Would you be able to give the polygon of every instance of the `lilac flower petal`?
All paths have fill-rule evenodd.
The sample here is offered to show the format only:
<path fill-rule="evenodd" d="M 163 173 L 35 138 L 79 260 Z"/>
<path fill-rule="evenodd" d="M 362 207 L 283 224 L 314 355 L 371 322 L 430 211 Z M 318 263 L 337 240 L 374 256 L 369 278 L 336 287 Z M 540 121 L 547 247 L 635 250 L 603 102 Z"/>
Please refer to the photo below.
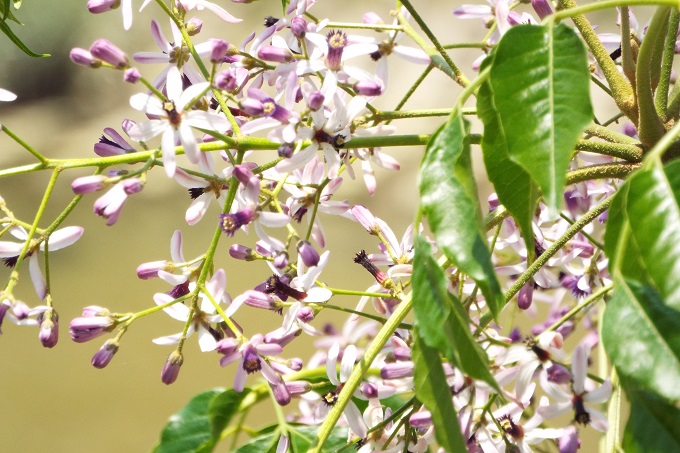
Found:
<path fill-rule="evenodd" d="M 612 393 L 612 385 L 611 381 L 608 377 L 603 384 L 597 389 L 587 393 L 583 397 L 584 401 L 592 403 L 602 403 L 608 400 Z"/>
<path fill-rule="evenodd" d="M 52 251 L 58 250 L 66 247 L 78 241 L 84 232 L 84 228 L 76 226 L 72 226 L 59 229 L 52 234 L 48 240 L 49 250 Z M 40 248 L 44 250 L 44 247 Z"/>
<path fill-rule="evenodd" d="M 169 63 L 169 57 L 167 54 L 160 52 L 136 52 L 132 57 L 134 61 L 139 63 L 146 64 L 150 64 Z"/>
<path fill-rule="evenodd" d="M 152 339 L 153 343 L 158 345 L 165 346 L 174 345 L 178 343 L 182 336 L 182 333 L 178 333 L 176 334 L 160 337 L 159 337 Z"/>
<path fill-rule="evenodd" d="M 0 241 L 0 258 L 5 258 L 14 257 L 18 256 L 23 248 L 24 244 L 6 241 Z"/>
<path fill-rule="evenodd" d="M 176 230 L 171 238 L 170 248 L 170 252 L 171 258 L 174 263 L 182 263 L 186 261 L 183 256 L 182 247 L 183 241 L 182 234 L 180 230 Z"/>
<path fill-rule="evenodd" d="M 352 432 L 358 436 L 363 439 L 367 436 L 367 428 L 363 420 L 362 414 L 354 403 L 351 400 L 345 408 L 343 413 Z"/>
<path fill-rule="evenodd" d="M 45 280 L 41 271 L 38 259 L 38 254 L 33 254 L 29 259 L 29 271 L 32 282 L 35 290 L 40 300 L 44 300 L 47 294 L 47 286 Z"/>
<path fill-rule="evenodd" d="M 164 168 L 167 176 L 171 178 L 173 177 L 176 169 L 176 157 L 175 153 L 176 133 L 172 128 L 165 128 L 161 141 L 161 148 Z"/>
<path fill-rule="evenodd" d="M 585 380 L 587 372 L 587 353 L 586 348 L 582 345 L 578 345 L 573 352 L 572 363 L 573 385 L 573 392 L 578 395 L 585 393 Z"/>
<path fill-rule="evenodd" d="M 218 17 L 226 22 L 233 23 L 237 23 L 243 20 L 236 18 L 230 14 L 225 10 L 217 5 L 203 0 L 200 4 L 213 13 Z"/>
<path fill-rule="evenodd" d="M 341 384 L 337 376 L 337 360 L 339 353 L 340 345 L 336 341 L 331 347 L 328 352 L 326 362 L 326 368 L 327 376 L 332 384 L 337 386 Z"/>

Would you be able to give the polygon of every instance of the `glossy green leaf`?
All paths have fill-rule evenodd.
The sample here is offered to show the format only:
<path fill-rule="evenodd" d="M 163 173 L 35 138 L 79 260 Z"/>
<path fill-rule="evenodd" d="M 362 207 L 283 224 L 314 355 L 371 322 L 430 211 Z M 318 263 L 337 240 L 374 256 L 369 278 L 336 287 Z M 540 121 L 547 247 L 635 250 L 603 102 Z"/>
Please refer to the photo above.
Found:
<path fill-rule="evenodd" d="M 542 190 L 545 203 L 554 211 L 560 210 L 566 174 L 576 142 L 587 124 L 592 121 L 593 115 L 589 94 L 590 74 L 584 45 L 574 30 L 565 24 L 554 26 L 518 25 L 507 31 L 497 46 L 488 81 L 493 95 L 493 105 L 497 112 L 499 124 L 503 129 L 509 157 L 525 169 Z"/>
<path fill-rule="evenodd" d="M 607 303 L 602 326 L 602 338 L 605 349 L 620 375 L 630 379 L 636 385 L 672 400 L 680 400 L 680 323 L 680 312 L 665 305 L 658 294 L 653 288 L 641 285 L 640 283 L 617 276 L 615 280 L 615 290 L 613 296 Z"/>
<path fill-rule="evenodd" d="M 650 283 L 647 271 L 641 258 L 641 254 L 638 245 L 630 234 L 630 226 L 626 212 L 626 207 L 629 187 L 629 183 L 624 183 L 619 189 L 615 195 L 608 211 L 604 241 L 604 249 L 609 261 L 610 274 L 614 275 L 618 270 L 623 277 L 630 278 L 645 283 Z"/>
<path fill-rule="evenodd" d="M 482 234 L 480 209 L 470 163 L 469 148 L 468 125 L 460 113 L 456 112 L 431 138 L 421 165 L 419 186 L 422 209 L 436 238 L 438 244 L 448 258 L 464 273 L 470 276 L 479 286 L 493 315 L 497 315 L 503 303 L 502 293 L 493 268 L 485 234 Z"/>
<path fill-rule="evenodd" d="M 422 341 L 429 347 L 438 351 L 463 373 L 475 379 L 482 380 L 497 388 L 497 384 L 489 370 L 488 357 L 470 333 L 470 319 L 457 298 L 448 292 L 446 276 L 432 256 L 432 249 L 429 243 L 418 235 L 415 242 L 414 266 L 412 279 L 415 323 Z"/>
<path fill-rule="evenodd" d="M 639 255 L 653 282 L 667 305 L 680 311 L 680 162 L 676 161 L 664 167 L 660 164 L 636 173 L 628 180 L 629 189 L 626 204 L 627 219 L 630 225 L 630 234 L 639 248 Z"/>
<path fill-rule="evenodd" d="M 262 434 L 252 439 L 235 450 L 234 453 L 256 453 L 275 452 L 279 442 L 281 434 L 278 425 L 273 425 L 260 431 Z M 318 426 L 310 426 L 294 425 L 288 425 L 287 435 L 290 441 L 288 453 L 306 453 L 310 448 L 316 436 L 318 430 Z M 321 451 L 326 453 L 337 452 L 347 445 L 347 429 L 336 427 L 331 434 L 325 443 Z"/>
<path fill-rule="evenodd" d="M 437 350 L 428 346 L 425 342 L 421 332 L 417 329 L 416 338 L 412 350 L 412 355 L 414 363 L 414 385 L 416 396 L 426 407 L 430 411 L 437 441 L 446 452 L 462 452 L 467 451 L 466 442 L 461 430 L 456 412 L 453 406 L 451 390 L 447 382 L 440 357 Z"/>
<path fill-rule="evenodd" d="M 490 84 L 487 80 L 480 86 L 477 96 L 477 112 L 484 125 L 484 132 L 481 144 L 488 177 L 494 187 L 500 203 L 506 207 L 518 224 L 528 251 L 534 251 L 534 236 L 532 223 L 540 194 L 536 184 L 530 175 L 522 167 L 511 160 L 509 155 L 507 138 L 497 110 L 494 104 L 494 95 Z M 481 71 L 490 64 L 493 58 L 493 54 L 482 63 Z"/>
<path fill-rule="evenodd" d="M 47 54 L 38 54 L 30 50 L 12 31 L 5 21 L 0 21 L 0 31 L 4 34 L 21 50 L 28 55 L 32 57 L 47 57 L 51 55 Z"/>
<path fill-rule="evenodd" d="M 247 389 L 240 393 L 231 390 L 215 389 L 198 394 L 178 413 L 172 416 L 162 432 L 160 442 L 154 449 L 154 453 L 187 453 L 196 452 L 204 453 L 211 452 L 219 440 L 223 430 L 237 412 L 241 402 L 249 392 Z"/>
<path fill-rule="evenodd" d="M 630 415 L 623 436 L 622 449 L 627 453 L 659 453 L 680 452 L 680 408 L 666 402 L 647 392 L 637 390 L 623 379 L 623 386 L 630 404 Z"/>

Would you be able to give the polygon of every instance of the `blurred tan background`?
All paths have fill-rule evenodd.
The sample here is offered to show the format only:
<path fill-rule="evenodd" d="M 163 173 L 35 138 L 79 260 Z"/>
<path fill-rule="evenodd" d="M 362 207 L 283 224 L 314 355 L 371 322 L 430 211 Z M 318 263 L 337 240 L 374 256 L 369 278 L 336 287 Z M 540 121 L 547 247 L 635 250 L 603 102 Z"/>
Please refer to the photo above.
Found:
<path fill-rule="evenodd" d="M 118 354 L 104 371 L 93 368 L 89 361 L 107 337 L 78 345 L 69 340 L 68 324 L 86 305 L 102 305 L 115 312 L 138 311 L 153 305 L 152 294 L 169 289 L 163 282 L 137 280 L 134 269 L 142 262 L 169 258 L 169 239 L 176 228 L 185 234 L 185 256 L 188 260 L 203 252 L 211 238 L 218 210 L 215 204 L 198 226 L 190 227 L 183 220 L 189 200 L 184 189 L 166 180 L 162 169 L 154 169 L 143 192 L 130 197 L 118 222 L 111 228 L 91 212 L 97 194 L 87 195 L 64 225 L 84 225 L 86 233 L 76 245 L 51 255 L 52 293 L 60 318 L 60 342 L 52 351 L 40 347 L 37 328 L 17 327 L 6 319 L 0 339 L 0 386 L 0 452 L 146 452 L 153 446 L 169 416 L 179 410 L 195 394 L 214 387 L 231 386 L 234 367 L 220 368 L 217 353 L 201 354 L 193 337 L 185 349 L 185 361 L 177 383 L 167 387 L 160 382 L 160 372 L 171 348 L 154 345 L 150 339 L 179 331 L 182 325 L 162 313 L 137 321 L 124 337 Z M 130 54 L 139 51 L 158 51 L 148 32 L 150 19 L 160 16 L 154 2 L 142 13 L 135 13 L 132 30 L 123 32 L 120 10 L 98 15 L 89 14 L 84 0 L 67 2 L 25 2 L 17 15 L 27 26 L 13 28 L 33 51 L 53 54 L 49 59 L 31 59 L 0 38 L 0 86 L 19 95 L 17 102 L 0 104 L 0 121 L 47 157 L 92 157 L 92 147 L 106 126 L 118 129 L 123 118 L 142 119 L 128 104 L 129 96 L 142 88 L 122 83 L 120 72 L 93 70 L 71 64 L 67 54 L 72 47 L 88 48 L 95 39 L 106 37 Z M 378 191 L 370 200 L 360 177 L 355 182 L 347 179 L 336 197 L 370 205 L 374 213 L 389 222 L 399 237 L 415 215 L 416 171 L 423 149 L 403 148 L 388 151 L 403 165 L 398 175 L 377 168 Z M 322 217 L 332 258 L 322 278 L 329 286 L 361 290 L 371 285 L 371 277 L 351 260 L 361 248 L 374 252 L 377 243 L 358 226 L 343 218 Z M 281 8 L 279 0 L 260 0 L 247 6 L 216 0 L 244 23 L 224 24 L 207 12 L 198 12 L 205 25 L 197 43 L 214 36 L 237 44 L 253 30 L 261 30 L 264 16 L 279 16 Z M 456 21 L 451 13 L 458 1 L 414 1 L 443 42 L 479 41 L 485 34 L 478 21 Z M 50 174 L 44 173 L 0 179 L 0 194 L 19 218 L 31 222 Z M 246 241 L 240 232 L 233 240 L 223 237 L 216 264 L 226 269 L 229 293 L 234 297 L 267 277 L 268 269 L 261 263 L 234 262 L 226 253 L 229 244 Z M 394 1 L 322 1 L 310 11 L 318 18 L 360 22 L 364 11 L 375 11 L 389 23 Z M 406 108 L 449 108 L 459 91 L 452 82 L 434 71 Z M 408 84 L 416 79 L 424 68 L 392 57 L 389 93 L 376 105 L 391 110 Z M 47 226 L 71 198 L 70 183 L 75 177 L 89 174 L 87 169 L 63 172 L 41 227 Z M 247 332 L 278 327 L 282 318 L 245 307 L 236 316 Z M 33 157 L 6 136 L 0 135 L 0 168 L 33 163 Z M 443 120 L 437 119 L 399 123 L 401 133 L 431 133 Z M 38 304 L 25 265 L 16 295 L 30 305 Z M 478 51 L 451 53 L 466 74 L 473 76 L 470 66 Z M 309 358 L 312 343 L 301 338 L 285 355 Z M 254 426 L 272 419 L 273 411 L 265 402 L 250 420 Z M 358 299 L 338 296 L 333 303 L 354 308 Z M 329 319 L 340 325 L 346 317 L 326 312 L 315 324 Z M 144 75 L 153 80 L 155 68 L 139 66 Z M 0 268 L 0 285 L 4 286 L 9 273 Z M 160 20 L 166 36 L 170 36 L 167 20 Z M 488 187 L 480 190 L 480 198 L 487 199 Z"/>

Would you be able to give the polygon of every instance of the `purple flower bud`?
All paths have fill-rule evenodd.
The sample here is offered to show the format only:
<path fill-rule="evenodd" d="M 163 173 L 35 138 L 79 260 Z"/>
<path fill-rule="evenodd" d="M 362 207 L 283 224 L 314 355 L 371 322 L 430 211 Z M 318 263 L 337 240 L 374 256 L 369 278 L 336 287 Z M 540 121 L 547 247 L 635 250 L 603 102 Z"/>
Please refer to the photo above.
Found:
<path fill-rule="evenodd" d="M 252 290 L 248 290 L 243 294 L 246 295 L 245 304 L 250 306 L 256 308 L 271 310 L 278 310 L 278 300 L 271 295 L 258 291 Z"/>
<path fill-rule="evenodd" d="M 256 259 L 254 251 L 250 248 L 246 246 L 238 244 L 233 244 L 229 250 L 229 255 L 233 258 L 248 261 L 252 261 Z"/>
<path fill-rule="evenodd" d="M 123 189 L 126 194 L 131 195 L 139 192 L 144 188 L 144 183 L 138 178 L 130 178 L 123 181 Z"/>
<path fill-rule="evenodd" d="M 125 70 L 123 79 L 125 82 L 133 84 L 138 82 L 141 78 L 141 74 L 137 68 L 132 67 L 132 68 L 127 69 Z"/>
<path fill-rule="evenodd" d="M 393 353 L 395 360 L 400 361 L 410 361 L 411 359 L 411 351 L 409 348 L 403 347 L 396 347 Z"/>
<path fill-rule="evenodd" d="M 113 330 L 117 324 L 115 320 L 108 316 L 85 316 L 73 319 L 70 323 L 70 334 L 73 341 L 80 343 L 89 341 Z"/>
<path fill-rule="evenodd" d="M 258 57 L 262 60 L 274 62 L 283 63 L 291 62 L 294 57 L 292 53 L 289 49 L 282 48 L 270 45 L 265 45 L 258 49 Z"/>
<path fill-rule="evenodd" d="M 138 278 L 145 280 L 159 277 L 158 276 L 158 271 L 162 270 L 166 270 L 170 267 L 170 263 L 167 261 L 156 261 L 152 262 L 149 262 L 139 265 L 136 271 Z"/>
<path fill-rule="evenodd" d="M 220 39 L 211 38 L 207 41 L 209 41 L 211 45 L 210 61 L 215 64 L 220 63 L 225 56 L 226 56 L 229 49 L 229 44 L 226 40 Z"/>
<path fill-rule="evenodd" d="M 285 406 L 289 404 L 291 400 L 291 395 L 284 381 L 281 378 L 278 383 L 274 384 L 270 383 L 270 387 L 277 403 L 281 406 Z"/>
<path fill-rule="evenodd" d="M 303 368 L 303 363 L 302 359 L 298 358 L 293 358 L 289 360 L 288 359 L 287 366 L 290 368 L 295 371 L 299 371 Z"/>
<path fill-rule="evenodd" d="M 216 348 L 217 351 L 222 354 L 229 355 L 233 354 L 239 347 L 239 343 L 235 339 L 231 338 L 224 338 L 217 343 Z"/>
<path fill-rule="evenodd" d="M 186 29 L 189 36 L 193 36 L 197 35 L 201 31 L 203 23 L 201 20 L 196 17 L 192 17 L 186 24 Z"/>
<path fill-rule="evenodd" d="M 399 379 L 413 376 L 414 366 L 413 362 L 405 362 L 391 363 L 387 363 L 381 370 L 381 377 L 384 379 Z"/>
<path fill-rule="evenodd" d="M 43 346 L 47 348 L 52 348 L 58 343 L 58 315 L 55 310 L 51 309 L 39 314 L 37 320 L 40 325 L 39 338 Z"/>
<path fill-rule="evenodd" d="M 342 56 L 344 49 L 348 43 L 348 39 L 346 34 L 339 30 L 332 30 L 327 34 L 328 52 L 326 59 L 326 65 L 330 70 L 335 71 L 339 70 L 342 65 Z"/>
<path fill-rule="evenodd" d="M 305 381 L 290 381 L 285 383 L 287 387 L 290 394 L 296 396 L 301 395 L 310 391 L 311 389 L 309 382 Z"/>
<path fill-rule="evenodd" d="M 129 58 L 124 52 L 109 41 L 105 39 L 100 39 L 95 41 L 90 48 L 90 53 L 95 57 L 119 69 L 123 69 L 129 67 Z"/>
<path fill-rule="evenodd" d="M 279 147 L 277 151 L 279 157 L 286 158 L 290 158 L 293 154 L 294 148 L 293 144 L 285 143 L 280 146 Z"/>
<path fill-rule="evenodd" d="M 90 305 L 83 308 L 82 313 L 82 317 L 90 317 L 109 316 L 111 312 L 106 308 L 99 306 L 94 305 Z"/>
<path fill-rule="evenodd" d="M 353 88 L 358 95 L 367 96 L 380 96 L 383 92 L 383 86 L 379 83 L 375 81 L 367 80 L 363 80 L 356 83 Z"/>
<path fill-rule="evenodd" d="M 277 253 L 274 258 L 273 265 L 278 269 L 283 269 L 288 266 L 289 262 L 289 258 L 287 252 L 283 251 L 284 252 Z"/>
<path fill-rule="evenodd" d="M 557 364 L 553 364 L 546 370 L 547 376 L 548 381 L 561 384 L 565 384 L 571 382 L 573 377 L 570 371 L 564 367 Z"/>
<path fill-rule="evenodd" d="M 384 22 L 380 16 L 377 13 L 373 12 L 368 12 L 363 15 L 362 19 L 365 24 L 383 24 Z"/>
<path fill-rule="evenodd" d="M 531 307 L 533 299 L 534 284 L 533 281 L 530 281 L 521 287 L 518 296 L 518 307 L 523 310 L 525 310 Z"/>
<path fill-rule="evenodd" d="M 76 178 L 73 182 L 71 187 L 74 193 L 79 195 L 94 192 L 106 187 L 107 183 L 107 177 L 102 175 L 94 175 L 90 176 L 87 176 Z"/>
<path fill-rule="evenodd" d="M 163 368 L 161 375 L 161 379 L 164 384 L 168 385 L 174 383 L 177 379 L 181 367 L 183 363 L 183 356 L 175 349 L 168 357 Z"/>
<path fill-rule="evenodd" d="M 96 368 L 101 369 L 106 367 L 111 361 L 114 356 L 118 350 L 118 343 L 114 340 L 107 340 L 104 344 L 94 355 L 92 359 L 91 364 Z"/>
<path fill-rule="evenodd" d="M 80 48 L 73 48 L 70 52 L 70 57 L 71 61 L 77 64 L 92 68 L 100 68 L 102 63 L 101 60 L 95 58 L 88 50 Z"/>
<path fill-rule="evenodd" d="M 578 437 L 578 432 L 576 428 L 572 425 L 565 428 L 564 433 L 558 440 L 559 453 L 577 453 L 580 447 L 581 443 Z"/>
<path fill-rule="evenodd" d="M 293 35 L 300 39 L 305 37 L 307 27 L 307 23 L 305 19 L 301 16 L 297 16 L 292 18 L 290 28 Z"/>
<path fill-rule="evenodd" d="M 623 132 L 624 134 L 633 138 L 637 138 L 637 130 L 635 126 L 631 123 L 625 123 L 623 126 Z"/>
<path fill-rule="evenodd" d="M 305 266 L 310 267 L 317 266 L 319 262 L 320 258 L 318 253 L 311 244 L 307 241 L 299 241 L 297 245 L 297 250 L 300 257 Z"/>
<path fill-rule="evenodd" d="M 424 410 L 415 413 L 410 416 L 409 421 L 410 425 L 416 428 L 427 428 L 432 425 L 432 421 L 431 412 Z"/>
<path fill-rule="evenodd" d="M 89 12 L 96 14 L 102 13 L 110 10 L 118 8 L 120 5 L 120 0 L 88 0 L 87 5 Z"/>
<path fill-rule="evenodd" d="M 307 103 L 310 110 L 314 111 L 318 111 L 322 107 L 325 100 L 325 96 L 319 91 L 315 91 L 309 94 Z"/>
<path fill-rule="evenodd" d="M 554 13 L 553 12 L 549 2 L 546 0 L 531 0 L 531 3 L 538 16 L 542 19 Z"/>

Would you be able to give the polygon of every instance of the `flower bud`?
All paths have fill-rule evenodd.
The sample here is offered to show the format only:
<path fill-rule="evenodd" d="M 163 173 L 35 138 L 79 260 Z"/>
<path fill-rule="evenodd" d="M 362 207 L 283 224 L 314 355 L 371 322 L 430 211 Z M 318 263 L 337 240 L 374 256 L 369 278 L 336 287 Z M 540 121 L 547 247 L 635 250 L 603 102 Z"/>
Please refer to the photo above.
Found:
<path fill-rule="evenodd" d="M 120 5 L 120 0 L 88 0 L 87 5 L 89 12 L 96 14 L 102 13 L 110 10 L 118 8 Z"/>
<path fill-rule="evenodd" d="M 229 43 L 222 39 L 218 39 L 212 38 L 208 40 L 210 41 L 211 47 L 210 61 L 216 64 L 222 62 L 222 59 L 226 56 L 229 49 Z"/>
<path fill-rule="evenodd" d="M 297 16 L 292 18 L 290 28 L 293 35 L 299 39 L 303 39 L 305 36 L 307 27 L 307 23 L 305 19 L 301 16 Z"/>
<path fill-rule="evenodd" d="M 52 348 L 58 343 L 58 315 L 55 310 L 51 309 L 39 314 L 37 319 L 40 326 L 39 338 L 43 346 L 47 348 Z"/>
<path fill-rule="evenodd" d="M 533 298 L 534 285 L 533 280 L 523 285 L 519 292 L 518 297 L 518 307 L 523 310 L 525 310 L 531 307 Z"/>
<path fill-rule="evenodd" d="M 164 384 L 168 385 L 173 383 L 177 380 L 180 369 L 183 363 L 183 356 L 179 351 L 175 350 L 168 357 L 162 371 L 161 375 L 161 379 Z"/>
<path fill-rule="evenodd" d="M 142 181 L 138 178 L 133 177 L 123 181 L 123 189 L 126 194 L 131 195 L 139 192 L 143 189 L 144 185 Z"/>
<path fill-rule="evenodd" d="M 72 62 L 80 65 L 92 68 L 97 68 L 101 67 L 101 60 L 95 58 L 88 50 L 80 48 L 73 48 L 70 52 L 70 58 Z"/>
<path fill-rule="evenodd" d="M 308 106 L 312 111 L 318 111 L 322 107 L 325 100 L 325 96 L 319 91 L 315 91 L 310 93 L 307 100 Z"/>
<path fill-rule="evenodd" d="M 193 36 L 197 35 L 201 31 L 203 23 L 201 20 L 196 17 L 192 17 L 186 24 L 186 29 L 189 36 Z"/>
<path fill-rule="evenodd" d="M 306 267 L 310 267 L 317 266 L 319 262 L 320 258 L 318 253 L 311 244 L 307 241 L 299 241 L 297 245 L 297 249 L 299 256 L 302 260 Z"/>
<path fill-rule="evenodd" d="M 100 39 L 95 41 L 90 48 L 90 53 L 95 57 L 119 69 L 126 69 L 129 65 L 129 58 L 122 50 L 106 39 Z"/>
<path fill-rule="evenodd" d="M 76 178 L 73 182 L 71 186 L 74 193 L 79 195 L 93 192 L 98 191 L 102 189 L 107 186 L 107 177 L 102 175 L 90 175 L 92 176 L 87 176 Z"/>
<path fill-rule="evenodd" d="M 141 75 L 138 69 L 133 67 L 126 70 L 125 70 L 123 79 L 125 82 L 133 84 L 136 83 L 140 80 L 141 76 Z"/>
<path fill-rule="evenodd" d="M 258 51 L 258 58 L 266 61 L 282 63 L 286 63 L 292 61 L 294 57 L 292 53 L 289 49 L 282 48 L 270 45 L 263 45 Z"/>
<path fill-rule="evenodd" d="M 165 270 L 167 271 L 171 264 L 167 261 L 155 261 L 141 264 L 137 267 L 136 271 L 138 278 L 145 280 L 159 277 L 158 276 L 158 272 L 161 270 Z"/>
<path fill-rule="evenodd" d="M 104 344 L 94 355 L 92 359 L 91 364 L 96 368 L 101 369 L 106 367 L 111 361 L 114 356 L 118 350 L 118 343 L 114 340 L 107 340 Z"/>
<path fill-rule="evenodd" d="M 379 83 L 375 81 L 369 80 L 364 80 L 356 82 L 353 88 L 358 95 L 367 96 L 380 96 L 383 92 L 383 86 Z"/>
<path fill-rule="evenodd" d="M 552 14 L 553 14 L 552 8 L 547 0 L 531 0 L 532 7 L 536 12 L 538 16 L 542 19 Z"/>

